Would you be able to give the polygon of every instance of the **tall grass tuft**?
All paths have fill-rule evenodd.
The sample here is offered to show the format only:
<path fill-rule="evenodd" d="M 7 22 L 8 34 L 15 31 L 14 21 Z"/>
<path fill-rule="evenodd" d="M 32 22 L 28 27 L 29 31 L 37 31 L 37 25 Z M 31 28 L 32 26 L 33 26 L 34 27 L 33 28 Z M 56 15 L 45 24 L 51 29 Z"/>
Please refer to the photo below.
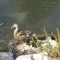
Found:
<path fill-rule="evenodd" d="M 60 33 L 58 28 L 56 29 L 57 33 L 57 41 L 60 42 Z"/>
<path fill-rule="evenodd" d="M 0 52 L 4 52 L 8 51 L 8 45 L 7 41 L 1 40 L 0 41 Z"/>
<path fill-rule="evenodd" d="M 48 34 L 45 27 L 44 26 L 43 32 L 44 30 L 44 34 L 46 35 L 46 39 L 48 36 Z"/>
<path fill-rule="evenodd" d="M 8 50 L 8 46 L 7 48 L 8 44 L 7 46 L 7 41 L 3 40 L 0 39 L 0 52 L 3 52 Z M 1 26 L 0 31 L 1 31 L 5 30 L 3 28 L 5 28 L 4 26 L 2 29 L 2 27 Z M 0 23 L 0 26 L 4 25 L 2 24 L 4 23 Z M 1 33 L 0 35 L 2 35 Z"/>

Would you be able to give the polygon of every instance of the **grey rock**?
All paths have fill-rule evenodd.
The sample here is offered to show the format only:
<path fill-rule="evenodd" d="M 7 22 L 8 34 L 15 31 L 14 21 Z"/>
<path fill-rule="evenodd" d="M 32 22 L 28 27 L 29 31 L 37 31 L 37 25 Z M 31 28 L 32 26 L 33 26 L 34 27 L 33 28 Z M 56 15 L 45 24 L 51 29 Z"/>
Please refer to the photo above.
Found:
<path fill-rule="evenodd" d="M 14 60 L 12 52 L 0 52 L 0 60 Z"/>

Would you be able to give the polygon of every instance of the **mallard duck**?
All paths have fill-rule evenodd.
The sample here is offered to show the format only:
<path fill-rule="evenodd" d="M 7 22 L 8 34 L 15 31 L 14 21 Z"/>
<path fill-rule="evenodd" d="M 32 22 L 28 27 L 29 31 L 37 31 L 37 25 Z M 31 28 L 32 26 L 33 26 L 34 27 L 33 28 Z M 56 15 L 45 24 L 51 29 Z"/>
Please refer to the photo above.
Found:
<path fill-rule="evenodd" d="M 15 39 L 22 39 L 22 37 L 24 37 L 24 36 L 24 32 L 20 30 L 19 32 L 18 28 L 18 24 L 12 24 L 14 25 L 10 28 L 15 28 L 13 35 Z M 22 36 L 22 35 L 23 35 L 23 36 Z"/>
<path fill-rule="evenodd" d="M 10 28 L 15 28 L 14 31 L 13 35 L 15 40 L 17 40 L 21 42 L 25 42 L 26 44 L 30 44 L 31 41 L 33 36 L 32 37 L 33 33 L 32 32 L 27 30 L 23 31 L 20 30 L 19 32 L 18 25 L 19 24 L 12 24 L 14 25 Z M 34 40 L 35 40 L 35 39 L 34 38 Z"/>

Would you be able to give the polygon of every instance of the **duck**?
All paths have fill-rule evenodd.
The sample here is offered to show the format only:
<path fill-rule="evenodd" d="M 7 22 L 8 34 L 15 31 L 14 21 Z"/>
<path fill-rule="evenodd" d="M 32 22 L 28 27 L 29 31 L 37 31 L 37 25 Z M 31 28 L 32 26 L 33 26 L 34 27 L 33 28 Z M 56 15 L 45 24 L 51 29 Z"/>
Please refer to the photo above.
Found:
<path fill-rule="evenodd" d="M 20 30 L 19 32 L 18 24 L 14 23 L 16 24 L 13 24 L 11 28 L 15 28 L 14 31 L 13 35 L 15 39 L 22 39 L 23 36 L 24 38 L 24 32 Z"/>
<path fill-rule="evenodd" d="M 32 32 L 28 30 L 21 31 L 21 29 L 19 32 L 18 23 L 17 25 L 16 23 L 12 25 L 11 28 L 15 28 L 14 31 L 13 35 L 15 40 L 17 40 L 21 42 L 23 42 L 29 44 L 31 40 L 32 34 Z"/>
<path fill-rule="evenodd" d="M 26 45 L 31 45 L 32 38 L 35 39 L 33 40 L 37 42 L 35 36 L 32 35 L 34 35 L 31 31 L 27 30 L 22 31 L 20 30 L 19 32 L 18 24 L 14 23 L 16 24 L 13 24 L 11 28 L 15 28 L 14 31 L 13 35 L 15 40 L 20 41 L 22 44 L 22 42 L 28 44 Z"/>

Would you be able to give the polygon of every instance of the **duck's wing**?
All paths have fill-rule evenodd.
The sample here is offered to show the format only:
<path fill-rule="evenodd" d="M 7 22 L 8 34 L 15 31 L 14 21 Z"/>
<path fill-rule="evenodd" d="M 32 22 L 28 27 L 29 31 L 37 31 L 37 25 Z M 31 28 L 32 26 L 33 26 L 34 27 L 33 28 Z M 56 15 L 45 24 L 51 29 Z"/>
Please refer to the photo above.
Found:
<path fill-rule="evenodd" d="M 17 34 L 17 37 L 24 35 L 24 32 L 23 31 L 19 31 Z"/>

